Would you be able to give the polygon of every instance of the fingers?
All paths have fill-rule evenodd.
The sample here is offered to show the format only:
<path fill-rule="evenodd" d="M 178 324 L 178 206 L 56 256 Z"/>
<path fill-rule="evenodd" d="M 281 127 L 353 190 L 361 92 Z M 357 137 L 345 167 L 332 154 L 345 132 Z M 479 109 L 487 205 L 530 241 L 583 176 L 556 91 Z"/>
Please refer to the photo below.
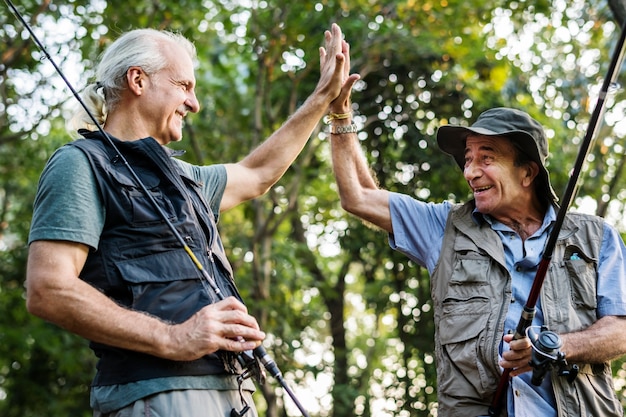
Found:
<path fill-rule="evenodd" d="M 224 311 L 233 310 L 238 310 L 247 313 L 247 307 L 236 298 L 232 296 L 230 296 L 211 305 L 215 309 Z"/>
<path fill-rule="evenodd" d="M 529 364 L 532 353 L 532 346 L 529 338 L 525 337 L 517 340 L 513 340 L 513 335 L 505 335 L 502 341 L 509 343 L 509 350 L 502 353 L 502 359 L 499 364 L 504 368 L 512 369 L 511 376 L 516 376 L 533 369 Z"/>
<path fill-rule="evenodd" d="M 509 344 L 510 349 L 514 351 L 526 351 L 526 350 L 530 351 L 532 345 L 529 338 L 527 337 L 523 337 L 523 338 L 515 340 L 511 340 Z"/>
<path fill-rule="evenodd" d="M 326 59 L 326 51 L 324 47 L 320 47 L 319 49 L 320 57 L 320 62 L 323 63 Z"/>
<path fill-rule="evenodd" d="M 527 364 L 523 366 L 517 367 L 510 372 L 510 376 L 513 377 L 518 376 L 524 373 L 532 371 L 532 367 L 527 363 Z"/>
<path fill-rule="evenodd" d="M 328 99 L 329 105 L 328 110 L 335 113 L 347 113 L 351 111 L 351 103 L 350 101 L 351 91 L 356 81 L 361 77 L 357 74 L 350 74 L 350 45 L 343 38 L 342 32 L 340 28 L 337 24 L 333 23 L 330 29 L 324 32 L 324 47 L 320 47 L 319 51 L 320 55 L 320 79 L 316 88 L 316 93 L 323 95 Z"/>
<path fill-rule="evenodd" d="M 204 307 L 185 322 L 170 327 L 171 338 L 170 354 L 166 357 L 177 360 L 193 360 L 219 350 L 225 350 L 237 352 L 252 350 L 260 345 L 266 334 L 261 331 L 255 318 L 248 314 L 245 306 L 232 296 L 226 299 Z"/>
<path fill-rule="evenodd" d="M 330 52 L 334 52 L 334 50 L 341 50 L 341 42 L 343 38 L 342 32 L 340 28 L 336 23 L 332 23 L 331 28 L 331 32 L 330 43 L 332 48 L 335 48 Z"/>
<path fill-rule="evenodd" d="M 340 30 L 339 26 L 333 23 L 331 26 L 331 31 L 326 30 L 324 33 L 324 47 L 320 47 L 320 62 L 321 68 L 328 64 L 328 58 L 341 53 L 342 49 L 342 42 L 343 42 L 341 30 Z"/>
<path fill-rule="evenodd" d="M 333 23 L 331 26 L 331 30 L 326 30 L 324 33 L 325 44 L 325 48 L 328 52 L 330 56 L 331 55 L 341 50 L 342 33 L 341 30 L 337 24 Z"/>
<path fill-rule="evenodd" d="M 342 40 L 342 51 L 344 58 L 345 56 L 344 71 L 344 79 L 347 79 L 349 75 L 351 66 L 350 63 L 350 46 L 348 42 L 344 40 Z"/>
<path fill-rule="evenodd" d="M 338 96 L 330 103 L 329 108 L 329 112 L 341 114 L 344 113 L 348 113 L 352 111 L 350 98 L 353 86 L 360 78 L 359 74 L 353 74 L 348 76 L 343 85 Z"/>
<path fill-rule="evenodd" d="M 206 314 L 206 319 L 220 323 L 223 327 L 221 331 L 224 337 L 235 339 L 242 337 L 247 340 L 261 340 L 265 337 L 264 333 L 260 331 L 259 325 L 254 317 L 248 314 L 246 306 L 233 297 L 229 298 L 208 306 L 200 311 Z"/>
<path fill-rule="evenodd" d="M 340 82 L 338 93 L 329 106 L 329 111 L 337 113 L 346 113 L 351 111 L 351 107 L 350 98 L 352 89 L 356 81 L 360 79 L 359 74 L 354 74 L 350 75 L 351 64 L 350 63 L 350 44 L 342 38 L 342 32 L 338 25 L 333 24 L 331 28 L 332 33 L 328 31 L 325 32 L 326 49 L 321 48 L 320 52 L 322 68 L 326 68 L 327 71 L 332 71 L 331 79 Z M 334 65 L 333 69 L 329 68 L 332 65 Z M 331 60 L 334 55 L 334 62 Z"/>

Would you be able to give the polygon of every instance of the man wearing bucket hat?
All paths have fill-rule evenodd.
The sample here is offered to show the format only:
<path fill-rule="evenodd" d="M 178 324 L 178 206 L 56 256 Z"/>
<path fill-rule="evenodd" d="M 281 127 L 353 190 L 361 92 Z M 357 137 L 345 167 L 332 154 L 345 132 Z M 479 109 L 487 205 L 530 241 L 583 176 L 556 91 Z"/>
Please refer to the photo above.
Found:
<path fill-rule="evenodd" d="M 409 196 L 380 189 L 371 174 L 354 133 L 334 126 L 331 137 L 334 169 L 343 208 L 388 232 L 390 245 L 427 269 L 431 275 L 431 290 L 435 313 L 439 416 L 466 417 L 487 415 L 503 368 L 510 368 L 512 377 L 502 415 L 522 417 L 577 416 L 620 416 L 624 413 L 613 389 L 610 361 L 626 353 L 626 247 L 616 230 L 597 217 L 578 213 L 567 213 L 545 280 L 532 329 L 543 325 L 560 335 L 568 363 L 579 365 L 579 374 L 572 383 L 559 376 L 556 366 L 543 377 L 531 381 L 534 373 L 529 365 L 532 355 L 530 338 L 511 340 L 541 259 L 544 246 L 556 218 L 557 198 L 551 186 L 546 164 L 548 145 L 542 126 L 524 112 L 509 107 L 485 110 L 471 126 L 442 126 L 437 133 L 437 142 L 442 150 L 453 157 L 460 168 L 474 196 L 464 204 L 422 202 Z M 339 113 L 347 111 L 349 102 L 345 101 L 342 107 L 330 109 Z M 333 125 L 352 123 L 343 119 L 333 121 Z"/>

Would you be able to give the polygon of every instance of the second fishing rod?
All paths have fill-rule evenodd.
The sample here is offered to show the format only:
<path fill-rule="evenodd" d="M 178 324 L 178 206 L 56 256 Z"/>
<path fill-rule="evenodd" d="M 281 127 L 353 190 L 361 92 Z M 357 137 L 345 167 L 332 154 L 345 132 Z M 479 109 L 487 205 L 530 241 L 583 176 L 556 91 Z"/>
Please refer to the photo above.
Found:
<path fill-rule="evenodd" d="M 21 14 L 10 0 L 4 0 L 16 17 L 26 29 L 37 46 L 54 68 L 88 116 L 91 121 L 113 151 L 118 162 L 122 164 L 153 208 L 186 253 L 198 272 L 200 281 L 208 293 L 214 293 L 219 300 L 226 299 L 215 280 L 206 270 L 180 233 L 130 164 L 113 140 L 97 120 L 84 101 L 69 81 Z M 310 417 L 284 379 L 280 369 L 262 345 L 251 351 L 237 353 L 237 359 L 244 369 L 239 378 L 254 377 L 258 380 L 262 380 L 262 370 L 258 369 L 257 360 L 276 379 L 291 398 L 304 417 Z M 232 415 L 243 416 L 247 408 L 240 412 L 233 411 Z"/>

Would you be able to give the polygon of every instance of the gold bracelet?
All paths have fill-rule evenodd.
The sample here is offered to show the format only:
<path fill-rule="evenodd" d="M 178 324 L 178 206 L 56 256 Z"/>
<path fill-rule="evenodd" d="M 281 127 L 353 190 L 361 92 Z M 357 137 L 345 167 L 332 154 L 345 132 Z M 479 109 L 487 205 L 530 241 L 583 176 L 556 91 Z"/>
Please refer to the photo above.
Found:
<path fill-rule="evenodd" d="M 352 116 L 352 112 L 337 114 L 339 113 L 332 113 L 333 112 L 330 113 L 324 117 L 324 123 L 328 125 L 330 125 L 333 120 L 337 120 L 346 119 L 350 118 Z"/>

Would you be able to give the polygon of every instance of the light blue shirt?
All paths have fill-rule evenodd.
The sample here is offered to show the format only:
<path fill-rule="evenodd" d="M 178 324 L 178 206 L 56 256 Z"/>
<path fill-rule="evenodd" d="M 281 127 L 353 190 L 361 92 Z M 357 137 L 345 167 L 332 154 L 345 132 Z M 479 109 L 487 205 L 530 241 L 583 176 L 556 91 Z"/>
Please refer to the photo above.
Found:
<path fill-rule="evenodd" d="M 436 203 L 426 203 L 402 194 L 391 193 L 389 201 L 393 231 L 389 236 L 389 243 L 392 248 L 401 252 L 432 273 L 439 259 L 447 219 L 452 206 L 450 202 Z M 476 212 L 474 216 L 482 216 L 499 235 L 503 244 L 507 268 L 511 274 L 513 299 L 505 321 L 505 331 L 515 330 L 528 297 L 545 244 L 557 215 L 551 206 L 546 214 L 541 228 L 524 242 L 513 230 L 489 217 Z M 597 313 L 599 318 L 607 315 L 626 316 L 626 248 L 618 232 L 605 222 L 597 273 Z M 509 417 L 557 417 L 553 392 L 549 378 L 544 378 L 542 385 L 538 387 L 530 383 L 532 374 L 529 372 L 511 379 L 509 395 Z M 538 302 L 536 315 L 533 321 L 533 326 L 539 326 L 544 323 L 540 302 Z"/>

